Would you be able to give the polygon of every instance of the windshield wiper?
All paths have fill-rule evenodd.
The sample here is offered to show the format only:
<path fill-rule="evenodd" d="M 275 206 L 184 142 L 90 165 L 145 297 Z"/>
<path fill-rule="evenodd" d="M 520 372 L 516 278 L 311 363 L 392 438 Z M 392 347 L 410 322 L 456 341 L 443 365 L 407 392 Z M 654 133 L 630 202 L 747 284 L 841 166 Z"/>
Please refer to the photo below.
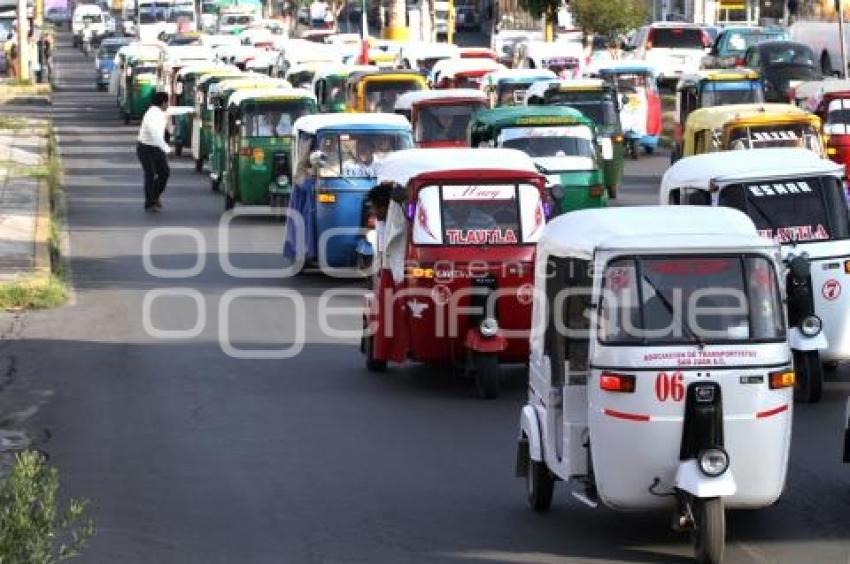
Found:
<path fill-rule="evenodd" d="M 534 165 L 538 170 L 540 173 L 545 174 L 549 174 L 550 172 L 547 168 L 536 162 L 535 161 Z"/>
<path fill-rule="evenodd" d="M 688 336 L 690 341 L 695 344 L 701 349 L 705 347 L 705 342 L 686 324 L 682 320 L 675 317 L 675 313 L 673 305 L 669 300 L 651 280 L 644 274 L 642 278 L 652 289 L 670 315 L 671 320 L 675 321 Z"/>

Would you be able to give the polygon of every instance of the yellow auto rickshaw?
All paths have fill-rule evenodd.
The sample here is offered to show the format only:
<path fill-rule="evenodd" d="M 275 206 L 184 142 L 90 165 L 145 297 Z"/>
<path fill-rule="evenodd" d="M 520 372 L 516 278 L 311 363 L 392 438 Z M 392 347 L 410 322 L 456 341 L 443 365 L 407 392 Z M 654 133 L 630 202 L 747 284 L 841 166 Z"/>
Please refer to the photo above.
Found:
<path fill-rule="evenodd" d="M 428 86 L 427 81 L 423 75 L 414 71 L 388 70 L 354 72 L 348 77 L 345 88 L 346 96 L 346 112 L 372 113 L 379 112 L 390 113 L 394 111 L 396 99 L 402 94 L 412 91 L 427 90 Z"/>
<path fill-rule="evenodd" d="M 824 148 L 825 144 L 821 134 L 821 119 L 790 104 L 738 104 L 705 108 L 692 112 L 688 118 L 685 127 L 682 150 L 682 157 L 718 151 L 773 147 L 799 147 L 809 149 L 821 156 L 825 156 Z"/>

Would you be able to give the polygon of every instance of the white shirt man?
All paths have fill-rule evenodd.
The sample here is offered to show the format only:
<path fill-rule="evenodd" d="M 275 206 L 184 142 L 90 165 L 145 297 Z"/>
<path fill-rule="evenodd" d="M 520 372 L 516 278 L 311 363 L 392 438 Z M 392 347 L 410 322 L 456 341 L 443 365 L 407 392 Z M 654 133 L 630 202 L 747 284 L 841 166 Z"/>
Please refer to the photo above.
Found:
<path fill-rule="evenodd" d="M 138 136 L 136 152 L 144 173 L 145 211 L 156 212 L 162 208 L 160 198 L 165 189 L 170 174 L 170 170 L 167 160 L 167 155 L 171 150 L 165 140 L 165 131 L 167 119 L 166 110 L 168 106 L 168 95 L 163 92 L 157 92 L 154 96 L 153 103 L 143 117 Z"/>

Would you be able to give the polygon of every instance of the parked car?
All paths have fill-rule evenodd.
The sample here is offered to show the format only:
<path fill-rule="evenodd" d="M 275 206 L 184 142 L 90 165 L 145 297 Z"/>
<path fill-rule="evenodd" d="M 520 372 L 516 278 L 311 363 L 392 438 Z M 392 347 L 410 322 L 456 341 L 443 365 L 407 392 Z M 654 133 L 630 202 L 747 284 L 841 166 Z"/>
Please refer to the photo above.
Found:
<path fill-rule="evenodd" d="M 657 22 L 640 28 L 627 46 L 628 51 L 632 51 L 633 57 L 651 64 L 657 69 L 659 82 L 675 82 L 684 74 L 690 74 L 699 70 L 702 59 L 711 43 L 708 33 L 700 25 L 684 23 Z"/>
<path fill-rule="evenodd" d="M 807 45 L 792 41 L 774 40 L 759 43 L 748 48 L 744 56 L 744 65 L 749 68 L 758 71 L 764 86 L 766 102 L 790 102 L 792 94 L 791 90 L 803 82 L 821 80 L 821 74 L 813 50 Z"/>
<path fill-rule="evenodd" d="M 58 30 L 69 25 L 72 17 L 66 8 L 58 7 L 48 8 L 45 14 L 44 19 L 55 26 Z"/>
<path fill-rule="evenodd" d="M 713 43 L 710 52 L 702 59 L 702 69 L 717 69 L 732 68 L 744 65 L 744 55 L 747 48 L 763 41 L 788 39 L 787 34 L 783 29 L 777 28 L 749 27 L 740 27 L 735 26 L 725 28 Z"/>

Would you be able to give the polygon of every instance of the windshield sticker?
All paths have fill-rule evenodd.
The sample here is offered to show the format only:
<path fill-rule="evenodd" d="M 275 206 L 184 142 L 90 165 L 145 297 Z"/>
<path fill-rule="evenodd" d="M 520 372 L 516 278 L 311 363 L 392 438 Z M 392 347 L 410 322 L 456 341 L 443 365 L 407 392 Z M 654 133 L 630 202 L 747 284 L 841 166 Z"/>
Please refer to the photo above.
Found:
<path fill-rule="evenodd" d="M 755 131 L 751 134 L 753 139 L 757 141 L 795 140 L 799 139 L 797 132 L 790 130 L 785 131 L 769 131 L 761 132 Z"/>
<path fill-rule="evenodd" d="M 816 227 L 809 225 L 782 227 L 776 229 L 775 232 L 771 229 L 762 229 L 758 230 L 760 236 L 774 240 L 779 243 L 788 243 L 798 241 L 810 241 L 827 240 L 831 238 L 823 225 L 819 224 Z"/>
<path fill-rule="evenodd" d="M 495 244 L 516 244 L 518 241 L 515 231 L 511 229 L 502 230 L 497 227 L 492 229 L 469 229 L 465 230 L 457 229 L 446 229 L 446 235 L 449 244 L 470 245 Z"/>
<path fill-rule="evenodd" d="M 516 194 L 515 186 L 511 185 L 491 185 L 489 186 L 444 186 L 443 191 L 443 199 L 455 201 L 462 200 L 510 200 L 515 198 Z"/>
<path fill-rule="evenodd" d="M 644 355 L 643 362 L 665 362 L 672 361 L 678 366 L 721 366 L 726 365 L 730 361 L 734 364 L 741 360 L 756 359 L 758 355 L 754 350 L 728 350 L 704 351 L 685 351 L 648 353 Z"/>
<path fill-rule="evenodd" d="M 813 191 L 809 184 L 803 180 L 798 182 L 776 183 L 771 184 L 751 185 L 747 187 L 751 195 L 757 197 L 784 195 L 792 194 L 809 193 Z"/>
<path fill-rule="evenodd" d="M 509 141 L 514 139 L 529 138 L 554 137 L 559 138 L 577 138 L 581 139 L 592 140 L 593 135 L 590 127 L 581 125 L 579 126 L 553 127 L 537 127 L 525 128 L 521 127 L 511 128 L 507 128 L 502 131 L 499 138 L 501 142 Z"/>

